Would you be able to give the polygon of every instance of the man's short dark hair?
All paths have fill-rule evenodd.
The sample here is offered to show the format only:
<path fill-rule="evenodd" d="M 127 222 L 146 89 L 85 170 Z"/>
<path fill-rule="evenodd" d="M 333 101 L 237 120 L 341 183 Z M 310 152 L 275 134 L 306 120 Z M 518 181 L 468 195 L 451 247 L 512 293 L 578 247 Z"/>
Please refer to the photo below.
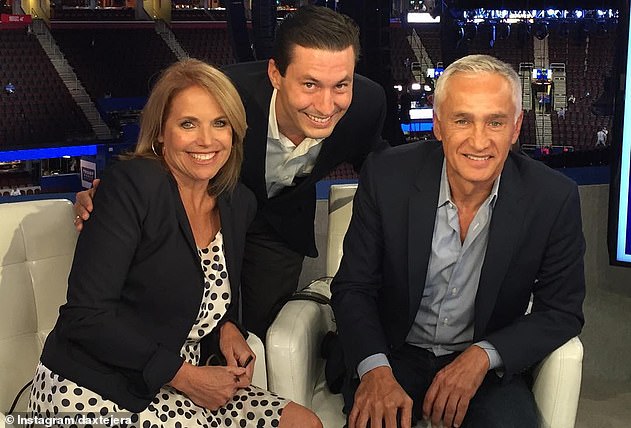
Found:
<path fill-rule="evenodd" d="M 325 7 L 308 5 L 300 8 L 286 17 L 280 24 L 276 31 L 276 36 L 274 45 L 273 56 L 276 66 L 282 76 L 284 76 L 287 68 L 291 62 L 294 46 L 298 45 L 305 48 L 318 49 L 337 52 L 344 50 L 350 46 L 353 48 L 356 63 L 360 54 L 359 29 L 356 23 L 350 18 Z"/>

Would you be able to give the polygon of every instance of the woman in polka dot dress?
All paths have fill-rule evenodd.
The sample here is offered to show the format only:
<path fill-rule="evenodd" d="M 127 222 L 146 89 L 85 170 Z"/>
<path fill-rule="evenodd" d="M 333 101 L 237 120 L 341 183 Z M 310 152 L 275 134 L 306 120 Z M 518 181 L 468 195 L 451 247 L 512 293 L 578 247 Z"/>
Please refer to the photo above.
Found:
<path fill-rule="evenodd" d="M 112 166 L 106 173 L 94 201 L 94 211 L 79 237 L 68 285 L 68 302 L 62 307 L 55 327 L 48 337 L 34 379 L 29 405 L 31 414 L 41 416 L 128 416 L 132 420 L 123 427 L 322 427 L 320 421 L 310 410 L 250 384 L 255 360 L 236 319 L 241 264 L 246 230 L 256 211 L 253 194 L 237 182 L 242 156 L 242 142 L 246 127 L 244 110 L 236 90 L 221 72 L 198 60 L 184 60 L 169 67 L 155 85 L 143 112 L 139 140 L 134 154 Z M 212 353 L 225 359 L 224 365 L 205 365 Z"/>

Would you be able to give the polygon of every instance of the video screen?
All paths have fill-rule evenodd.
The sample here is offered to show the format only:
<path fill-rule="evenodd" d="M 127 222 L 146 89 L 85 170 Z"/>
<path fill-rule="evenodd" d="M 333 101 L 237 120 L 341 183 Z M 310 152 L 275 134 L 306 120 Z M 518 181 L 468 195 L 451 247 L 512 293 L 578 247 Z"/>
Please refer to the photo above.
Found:
<path fill-rule="evenodd" d="M 610 194 L 609 233 L 610 257 L 613 264 L 619 264 L 631 267 L 631 212 L 629 208 L 631 204 L 630 166 L 631 162 L 631 89 L 631 73 L 631 38 L 629 30 L 629 0 L 626 0 L 625 16 L 621 16 L 620 39 L 619 80 L 620 84 L 616 106 L 616 119 L 613 137 L 614 147 L 618 149 L 614 153 L 614 161 Z"/>

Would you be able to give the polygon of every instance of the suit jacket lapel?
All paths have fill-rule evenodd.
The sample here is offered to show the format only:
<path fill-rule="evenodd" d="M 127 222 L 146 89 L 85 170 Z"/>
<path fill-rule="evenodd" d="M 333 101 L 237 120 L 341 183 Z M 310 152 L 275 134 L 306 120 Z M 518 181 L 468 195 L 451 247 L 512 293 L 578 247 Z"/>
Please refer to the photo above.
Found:
<path fill-rule="evenodd" d="M 191 249 L 197 258 L 199 257 L 197 251 L 197 247 L 187 215 L 183 204 L 181 200 L 177 184 L 174 178 L 170 176 L 171 187 L 174 194 L 175 206 L 176 215 L 180 229 Z"/>
<path fill-rule="evenodd" d="M 229 196 L 223 194 L 218 197 L 218 204 L 220 213 L 221 229 L 223 237 L 224 253 L 228 274 L 228 278 L 238 278 L 234 270 L 234 245 L 235 241 L 234 236 L 234 224 L 232 220 L 233 219 L 232 206 Z M 230 283 L 238 284 L 238 280 Z"/>
<path fill-rule="evenodd" d="M 265 79 L 258 82 L 252 83 L 259 86 L 253 90 L 253 95 L 248 99 L 246 105 L 248 128 L 244 144 L 244 159 L 242 169 L 242 177 L 243 181 L 257 196 L 258 200 L 267 199 L 267 193 L 265 181 L 265 164 L 269 115 L 269 107 L 273 89 L 265 73 Z"/>
<path fill-rule="evenodd" d="M 475 302 L 475 316 L 474 341 L 483 335 L 496 303 L 497 297 L 511 260 L 515 251 L 520 230 L 519 226 L 523 223 L 524 210 L 520 208 L 520 203 L 523 193 L 521 178 L 515 165 L 509 155 L 502 172 L 498 198 L 494 207 L 489 228 L 489 237 Z"/>
<path fill-rule="evenodd" d="M 426 279 L 432 241 L 443 161 L 442 145 L 438 145 L 424 160 L 419 166 L 420 172 L 417 177 L 415 184 L 416 192 L 411 194 L 409 204 L 408 262 L 409 270 L 409 303 L 408 328 L 412 323 L 417 313 Z"/>

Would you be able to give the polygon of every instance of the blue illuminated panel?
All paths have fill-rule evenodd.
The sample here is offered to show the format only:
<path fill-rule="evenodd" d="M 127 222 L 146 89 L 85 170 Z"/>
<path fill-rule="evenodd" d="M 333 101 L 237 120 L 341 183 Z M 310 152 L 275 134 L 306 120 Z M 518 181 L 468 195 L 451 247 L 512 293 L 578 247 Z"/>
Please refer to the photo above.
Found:
<path fill-rule="evenodd" d="M 620 167 L 620 183 L 617 240 L 616 259 L 620 262 L 627 262 L 631 263 L 631 214 L 629 210 L 631 195 L 630 188 L 631 140 L 631 36 L 629 36 L 627 41 L 626 74 L 625 80 L 624 111 L 622 130 L 622 139 Z"/>
<path fill-rule="evenodd" d="M 413 122 L 409 124 L 401 124 L 402 131 L 406 133 L 409 132 L 427 132 L 432 131 L 433 127 L 433 123 L 431 121 L 429 122 Z"/>
<path fill-rule="evenodd" d="M 0 162 L 20 161 L 58 158 L 65 156 L 97 155 L 97 145 L 84 145 L 82 146 L 76 146 L 56 147 L 35 149 L 8 151 L 0 151 Z"/>

